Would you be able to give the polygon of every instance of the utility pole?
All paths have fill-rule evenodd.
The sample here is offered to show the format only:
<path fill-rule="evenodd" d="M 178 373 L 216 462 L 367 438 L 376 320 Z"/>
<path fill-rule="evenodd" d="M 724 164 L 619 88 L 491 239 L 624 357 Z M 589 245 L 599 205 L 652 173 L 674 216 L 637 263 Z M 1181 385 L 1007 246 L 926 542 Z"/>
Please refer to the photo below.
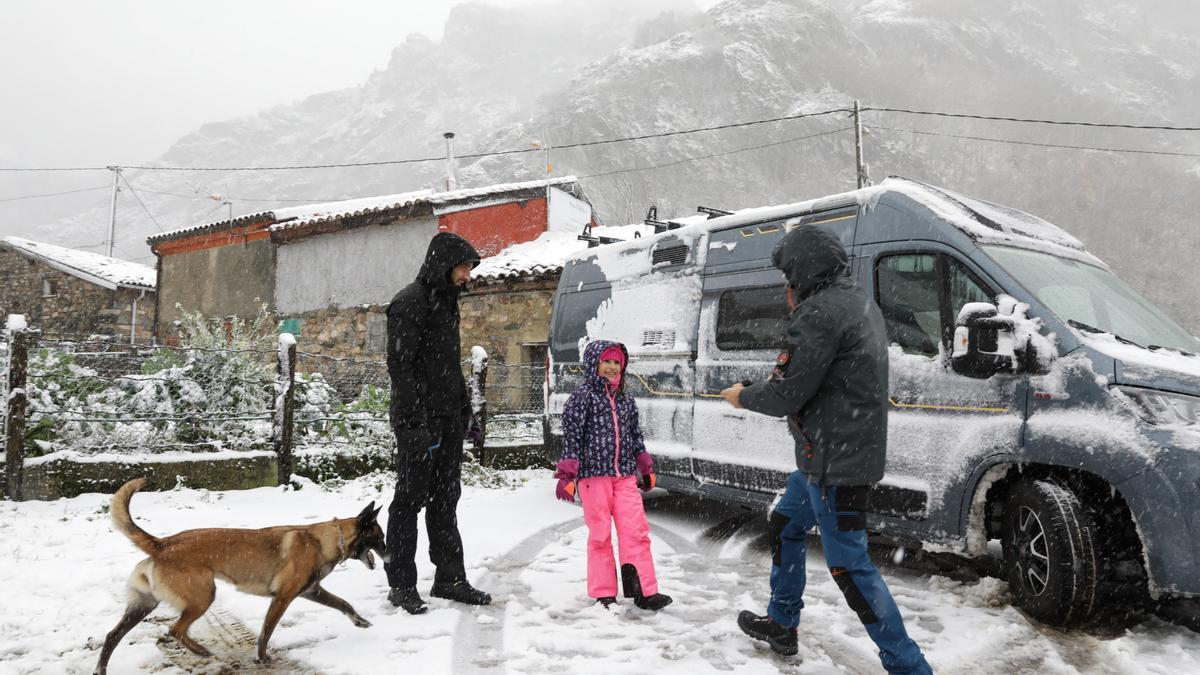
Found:
<path fill-rule="evenodd" d="M 862 130 L 860 114 L 860 103 L 856 98 L 853 109 L 855 139 L 856 149 L 856 161 L 857 187 L 860 189 L 870 185 L 870 181 L 864 161 L 863 156 Z"/>
<path fill-rule="evenodd" d="M 115 236 L 115 224 L 117 204 L 117 197 L 119 190 L 118 181 L 119 181 L 122 169 L 118 166 L 108 166 L 107 169 L 113 172 L 113 181 L 111 195 L 111 204 L 110 217 L 107 242 L 107 255 L 112 258 Z"/>

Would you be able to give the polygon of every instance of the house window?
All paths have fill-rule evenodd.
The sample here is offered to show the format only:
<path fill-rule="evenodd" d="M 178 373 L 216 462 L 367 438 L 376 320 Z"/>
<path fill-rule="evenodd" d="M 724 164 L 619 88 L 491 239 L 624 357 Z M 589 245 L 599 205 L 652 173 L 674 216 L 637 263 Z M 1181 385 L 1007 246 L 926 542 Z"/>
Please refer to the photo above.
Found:
<path fill-rule="evenodd" d="M 46 277 L 43 280 L 43 297 L 54 297 L 59 295 L 58 279 Z"/>
<path fill-rule="evenodd" d="M 385 353 L 387 348 L 387 318 L 386 314 L 380 313 L 369 313 L 367 320 L 367 349 L 368 353 Z"/>

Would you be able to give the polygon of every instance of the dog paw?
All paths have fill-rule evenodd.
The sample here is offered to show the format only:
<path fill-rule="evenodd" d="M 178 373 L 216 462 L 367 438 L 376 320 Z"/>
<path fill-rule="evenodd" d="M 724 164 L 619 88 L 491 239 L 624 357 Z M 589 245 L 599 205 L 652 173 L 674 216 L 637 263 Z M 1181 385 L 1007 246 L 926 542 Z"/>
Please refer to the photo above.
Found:
<path fill-rule="evenodd" d="M 370 622 L 364 618 L 360 616 L 356 616 L 351 618 L 351 619 L 355 626 L 362 628 L 368 628 L 372 626 Z"/>

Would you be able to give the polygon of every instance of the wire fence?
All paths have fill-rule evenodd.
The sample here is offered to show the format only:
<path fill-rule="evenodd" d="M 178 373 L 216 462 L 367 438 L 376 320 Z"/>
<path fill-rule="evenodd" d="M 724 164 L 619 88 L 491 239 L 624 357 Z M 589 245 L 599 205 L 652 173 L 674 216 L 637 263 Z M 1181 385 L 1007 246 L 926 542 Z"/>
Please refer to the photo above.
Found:
<path fill-rule="evenodd" d="M 21 460 L 64 450 L 85 454 L 146 455 L 176 451 L 199 452 L 264 450 L 285 453 L 335 452 L 390 456 L 395 444 L 389 420 L 390 381 L 385 361 L 329 357 L 296 349 L 227 349 L 128 344 L 104 339 L 43 335 L 34 330 L 0 331 L 0 382 L 6 446 L 19 445 Z M 544 366 L 476 363 L 469 359 L 462 364 L 472 391 L 478 390 L 472 413 L 473 425 L 480 429 L 475 446 L 541 444 Z M 25 377 L 16 400 L 8 394 L 9 371 L 19 369 Z M 25 348 L 21 363 L 15 363 L 8 343 L 18 331 Z M 19 425 L 21 432 L 11 439 L 6 432 L 10 424 Z"/>

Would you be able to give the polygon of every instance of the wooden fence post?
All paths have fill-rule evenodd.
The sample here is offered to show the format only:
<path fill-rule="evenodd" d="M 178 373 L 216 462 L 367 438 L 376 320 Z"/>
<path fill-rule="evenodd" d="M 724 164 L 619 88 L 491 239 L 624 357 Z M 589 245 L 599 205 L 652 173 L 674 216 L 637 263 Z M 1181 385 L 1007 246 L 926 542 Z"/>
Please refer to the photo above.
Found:
<path fill-rule="evenodd" d="M 9 315 L 6 326 L 8 341 L 7 385 L 4 409 L 5 421 L 5 472 L 4 491 L 7 498 L 19 502 L 22 497 L 22 486 L 24 451 L 23 443 L 27 405 L 26 384 L 28 352 L 27 331 L 23 315 Z"/>
<path fill-rule="evenodd" d="M 277 459 L 278 476 L 277 485 L 290 485 L 293 468 L 294 394 L 296 351 L 296 339 L 291 333 L 281 333 L 279 337 L 276 388 L 275 412 L 273 423 L 274 449 Z"/>
<path fill-rule="evenodd" d="M 478 434 L 473 440 L 473 444 L 476 449 L 482 450 L 486 437 L 487 415 L 486 383 L 488 367 L 488 356 L 486 351 L 483 347 L 476 345 L 472 347 L 472 372 L 469 384 L 469 390 L 473 419 L 478 429 Z"/>

